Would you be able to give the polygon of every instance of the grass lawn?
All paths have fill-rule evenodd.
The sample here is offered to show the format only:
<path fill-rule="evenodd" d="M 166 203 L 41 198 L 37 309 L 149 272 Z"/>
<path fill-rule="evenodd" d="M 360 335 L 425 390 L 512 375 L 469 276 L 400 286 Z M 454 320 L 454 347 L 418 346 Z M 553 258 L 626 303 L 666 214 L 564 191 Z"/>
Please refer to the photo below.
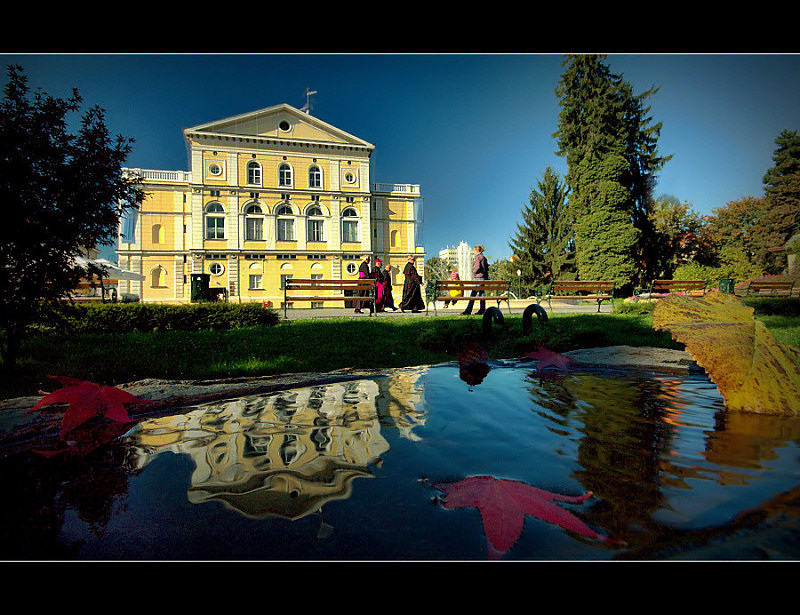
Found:
<path fill-rule="evenodd" d="M 328 371 L 345 367 L 364 368 L 401 367 L 455 361 L 469 340 L 479 341 L 487 348 L 490 358 L 517 358 L 535 347 L 536 342 L 554 351 L 563 352 L 580 348 L 619 345 L 683 348 L 667 332 L 652 330 L 650 314 L 554 314 L 544 324 L 534 320 L 533 332 L 523 336 L 521 315 L 506 315 L 503 326 L 494 325 L 488 339 L 483 338 L 480 318 L 445 316 L 433 318 L 351 318 L 293 320 L 272 325 L 226 330 L 188 332 L 176 330 L 146 333 L 49 335 L 30 338 L 24 343 L 16 374 L 0 376 L 0 398 L 35 394 L 39 389 L 53 390 L 53 383 L 46 375 L 65 375 L 105 385 L 116 385 L 146 378 L 175 379 L 209 379 L 300 372 Z M 759 316 L 781 342 L 800 346 L 800 316 Z"/>

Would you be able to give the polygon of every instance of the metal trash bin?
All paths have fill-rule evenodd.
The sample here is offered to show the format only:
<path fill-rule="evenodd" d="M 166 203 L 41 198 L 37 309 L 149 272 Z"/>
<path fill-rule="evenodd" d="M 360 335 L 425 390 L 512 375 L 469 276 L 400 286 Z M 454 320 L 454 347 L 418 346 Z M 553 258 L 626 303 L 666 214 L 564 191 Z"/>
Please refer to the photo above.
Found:
<path fill-rule="evenodd" d="M 191 302 L 195 302 L 208 301 L 210 298 L 209 283 L 210 278 L 209 274 L 191 274 L 190 278 L 191 284 Z"/>
<path fill-rule="evenodd" d="M 734 280 L 729 278 L 719 278 L 719 290 L 724 293 L 733 294 L 734 292 Z"/>

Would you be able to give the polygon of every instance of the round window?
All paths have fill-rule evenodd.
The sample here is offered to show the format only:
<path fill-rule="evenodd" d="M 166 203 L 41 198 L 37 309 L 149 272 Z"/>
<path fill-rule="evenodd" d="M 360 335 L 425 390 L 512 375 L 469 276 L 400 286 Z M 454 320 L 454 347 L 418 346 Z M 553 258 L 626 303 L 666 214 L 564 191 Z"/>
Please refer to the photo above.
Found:
<path fill-rule="evenodd" d="M 224 271 L 224 266 L 220 263 L 215 263 L 217 262 L 213 263 L 209 266 L 209 270 L 211 274 L 216 276 L 221 275 Z"/>
<path fill-rule="evenodd" d="M 344 176 L 346 182 L 351 184 L 355 182 L 355 174 L 352 172 L 346 172 Z"/>
<path fill-rule="evenodd" d="M 285 131 L 283 132 L 289 131 L 291 127 L 289 122 L 287 120 L 284 120 L 280 121 L 279 126 L 280 130 Z"/>
<path fill-rule="evenodd" d="M 350 274 L 352 275 L 356 273 L 357 271 L 357 267 L 355 263 L 348 263 L 346 267 L 346 271 Z"/>
<path fill-rule="evenodd" d="M 222 174 L 222 167 L 219 163 L 215 162 L 211 162 L 208 167 L 208 173 L 214 176 L 218 176 Z"/>

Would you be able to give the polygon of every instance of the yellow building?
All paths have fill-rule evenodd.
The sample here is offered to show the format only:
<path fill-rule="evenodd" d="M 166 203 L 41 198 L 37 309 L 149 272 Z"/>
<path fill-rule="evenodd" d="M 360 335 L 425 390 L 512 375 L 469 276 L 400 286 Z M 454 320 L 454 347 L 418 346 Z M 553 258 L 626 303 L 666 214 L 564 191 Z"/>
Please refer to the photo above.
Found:
<path fill-rule="evenodd" d="M 424 250 L 421 244 L 422 201 L 418 184 L 370 184 L 370 157 L 375 146 L 289 105 L 283 104 L 183 130 L 190 155 L 190 171 L 126 170 L 141 177 L 146 197 L 139 211 L 125 216 L 120 224 L 117 254 L 120 267 L 145 275 L 145 281 L 120 282 L 120 296 L 133 295 L 146 302 L 187 302 L 198 298 L 198 284 L 207 284 L 211 295 L 235 302 L 258 301 L 280 307 L 283 301 L 282 281 L 286 278 L 354 279 L 364 253 L 391 265 L 395 304 L 399 303 L 403 281 L 402 270 L 410 253 L 416 254 L 421 275 Z M 301 303 L 293 307 L 311 307 Z"/>

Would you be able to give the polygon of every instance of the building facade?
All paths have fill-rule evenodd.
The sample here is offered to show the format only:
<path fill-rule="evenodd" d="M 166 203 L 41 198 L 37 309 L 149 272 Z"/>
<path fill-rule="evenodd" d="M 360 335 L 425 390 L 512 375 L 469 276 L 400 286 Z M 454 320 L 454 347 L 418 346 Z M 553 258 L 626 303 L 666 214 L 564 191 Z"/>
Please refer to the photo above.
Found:
<path fill-rule="evenodd" d="M 422 202 L 419 185 L 370 183 L 370 158 L 375 146 L 289 105 L 283 104 L 183 130 L 191 163 L 189 172 L 127 169 L 140 178 L 147 196 L 137 212 L 128 212 L 120 222 L 117 254 L 120 267 L 145 275 L 145 281 L 120 282 L 119 295 L 138 297 L 141 301 L 188 302 L 196 298 L 194 283 L 204 275 L 211 297 L 236 302 L 258 301 L 278 307 L 283 305 L 283 281 L 288 277 L 308 279 L 355 279 L 363 254 L 390 264 L 395 297 L 402 291 L 402 269 L 411 253 L 423 262 L 422 231 Z"/>

